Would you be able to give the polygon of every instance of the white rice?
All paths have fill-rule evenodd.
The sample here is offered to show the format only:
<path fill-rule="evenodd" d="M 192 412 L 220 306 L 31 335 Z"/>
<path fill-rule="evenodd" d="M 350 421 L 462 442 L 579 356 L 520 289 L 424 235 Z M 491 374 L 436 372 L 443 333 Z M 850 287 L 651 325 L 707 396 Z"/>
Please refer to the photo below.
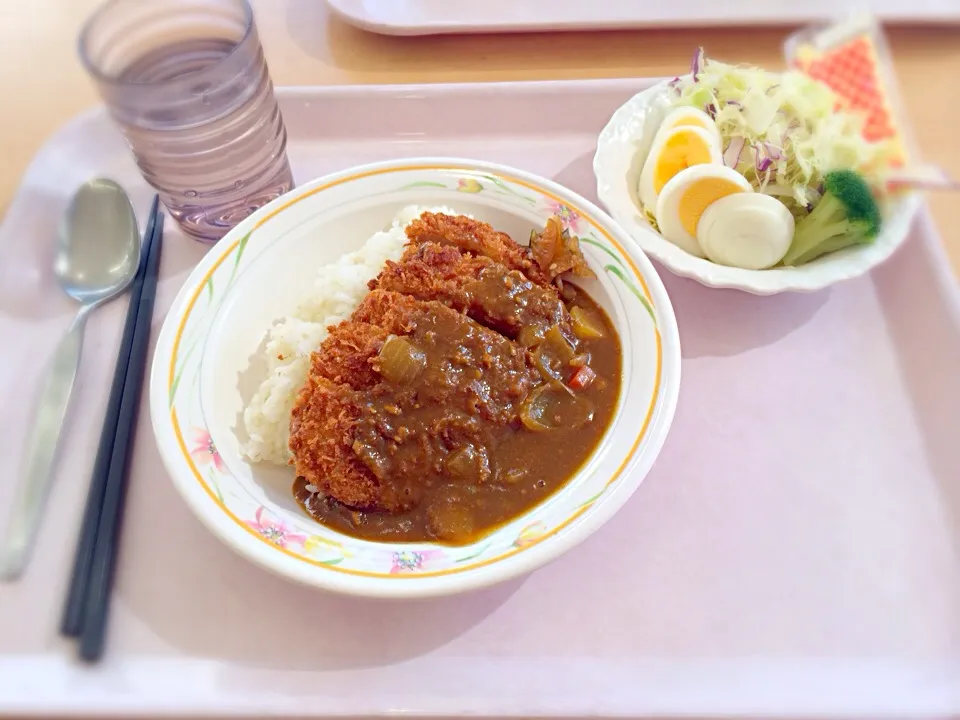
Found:
<path fill-rule="evenodd" d="M 289 316 L 283 318 L 269 329 L 263 351 L 266 376 L 244 410 L 243 417 L 248 439 L 241 444 L 241 451 L 250 461 L 286 464 L 290 457 L 288 446 L 290 415 L 298 393 L 307 378 L 311 353 L 318 348 L 327 335 L 327 328 L 347 318 L 359 304 L 368 292 L 367 282 L 379 274 L 387 260 L 399 260 L 407 239 L 404 228 L 424 211 L 457 214 L 449 208 L 428 208 L 408 207 L 399 212 L 389 229 L 376 233 L 357 251 L 343 256 L 335 262 L 320 268 L 312 290 L 299 304 Z"/>

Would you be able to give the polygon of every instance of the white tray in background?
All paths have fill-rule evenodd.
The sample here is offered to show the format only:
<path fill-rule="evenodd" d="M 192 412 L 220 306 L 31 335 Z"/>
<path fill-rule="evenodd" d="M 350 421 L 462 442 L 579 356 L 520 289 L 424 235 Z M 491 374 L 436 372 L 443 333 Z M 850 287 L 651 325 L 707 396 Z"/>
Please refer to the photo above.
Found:
<path fill-rule="evenodd" d="M 84 668 L 55 633 L 125 308 L 114 302 L 91 319 L 74 413 L 54 493 L 28 575 L 17 585 L 0 585 L 0 712 L 94 716 L 271 715 L 295 717 L 392 715 L 745 717 L 861 718 L 946 717 L 960 712 L 960 300 L 930 220 L 923 216 L 906 247 L 871 275 L 816 294 L 763 297 L 708 289 L 663 273 L 677 312 L 684 350 L 683 385 L 674 426 L 659 460 L 639 491 L 614 519 L 573 552 L 523 580 L 462 597 L 396 604 L 332 596 L 288 583 L 244 561 L 206 532 L 181 501 L 161 466 L 144 405 L 137 438 L 107 655 L 100 667 Z M 413 155 L 475 156 L 539 172 L 592 197 L 594 138 L 615 107 L 646 84 L 640 80 L 524 84 L 279 90 L 295 173 L 300 181 L 357 163 Z M 31 165 L 0 229 L 0 389 L 2 404 L 0 507 L 8 507 L 39 371 L 74 308 L 55 291 L 49 268 L 53 234 L 71 191 L 90 175 L 109 174 L 129 188 L 141 213 L 151 197 L 117 134 L 100 111 L 78 118 L 53 136 Z M 168 230 L 154 332 L 184 277 L 206 249 Z"/>
<path fill-rule="evenodd" d="M 605 30 L 668 27 L 689 27 L 805 24 L 829 20 L 845 14 L 868 12 L 886 22 L 909 23 L 960 23 L 960 0 L 724 0 L 549 0 L 326 0 L 330 9 L 348 23 L 376 33 L 394 35 Z"/>

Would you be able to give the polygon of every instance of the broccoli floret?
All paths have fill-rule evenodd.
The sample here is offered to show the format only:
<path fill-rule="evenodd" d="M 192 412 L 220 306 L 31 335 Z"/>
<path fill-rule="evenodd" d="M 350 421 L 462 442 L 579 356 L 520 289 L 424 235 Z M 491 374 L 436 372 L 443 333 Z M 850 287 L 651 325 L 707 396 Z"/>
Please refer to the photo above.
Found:
<path fill-rule="evenodd" d="M 784 265 L 800 265 L 811 261 L 827 253 L 836 251 L 852 245 L 870 243 L 880 231 L 882 222 L 879 208 L 866 181 L 858 172 L 851 170 L 837 170 L 827 174 L 824 179 L 824 194 L 811 213 L 797 224 L 791 246 L 782 261 Z"/>

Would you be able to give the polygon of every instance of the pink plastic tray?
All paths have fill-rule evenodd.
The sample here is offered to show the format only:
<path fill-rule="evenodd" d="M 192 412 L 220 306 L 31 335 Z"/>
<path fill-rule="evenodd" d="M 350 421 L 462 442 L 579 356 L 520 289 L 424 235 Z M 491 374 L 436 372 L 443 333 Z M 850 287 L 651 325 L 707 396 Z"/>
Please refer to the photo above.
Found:
<path fill-rule="evenodd" d="M 391 35 L 406 35 L 605 30 L 666 27 L 753 25 L 791 25 L 825 21 L 853 12 L 868 12 L 887 22 L 960 24 L 960 3 L 955 0 L 781 0 L 638 0 L 491 0 L 326 0 L 328 7 L 346 22 L 373 32 Z"/>
<path fill-rule="evenodd" d="M 764 297 L 713 290 L 665 274 L 678 315 L 684 351 L 683 386 L 675 424 L 657 465 L 629 504 L 590 540 L 554 564 L 524 579 L 475 594 L 427 602 L 387 604 L 324 595 L 271 576 L 235 555 L 201 527 L 175 493 L 160 464 L 144 406 L 138 436 L 107 659 L 100 668 L 81 668 L 55 631 L 122 321 L 122 301 L 109 305 L 92 319 L 67 446 L 43 532 L 27 577 L 18 585 L 0 585 L 0 714 L 289 716 L 426 715 L 540 716 L 943 717 L 960 712 L 960 300 L 930 222 L 923 217 L 903 251 L 872 275 L 817 294 Z M 544 174 L 592 197 L 594 137 L 613 109 L 646 83 L 612 82 L 281 90 L 296 175 L 302 180 L 353 164 L 388 157 L 453 154 L 506 162 Z M 3 405 L 1 508 L 8 506 L 39 369 L 73 309 L 55 290 L 48 270 L 52 236 L 72 188 L 94 174 L 109 174 L 128 186 L 143 213 L 150 195 L 102 111 L 80 117 L 54 136 L 35 160 L 0 230 L 0 377 Z M 183 277 L 206 249 L 171 230 L 166 239 L 155 332 Z"/>

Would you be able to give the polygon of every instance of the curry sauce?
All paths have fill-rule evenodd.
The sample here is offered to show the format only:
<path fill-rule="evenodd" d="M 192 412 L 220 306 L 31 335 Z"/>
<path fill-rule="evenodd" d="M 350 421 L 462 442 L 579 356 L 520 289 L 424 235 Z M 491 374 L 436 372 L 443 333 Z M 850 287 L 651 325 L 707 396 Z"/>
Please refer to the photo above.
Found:
<path fill-rule="evenodd" d="M 393 491 L 411 500 L 398 512 L 353 509 L 313 490 L 302 476 L 294 485 L 295 498 L 312 517 L 334 530 L 363 539 L 378 541 L 436 541 L 459 545 L 471 543 L 537 505 L 568 482 L 595 450 L 612 418 L 620 390 L 621 353 L 619 339 L 607 316 L 585 292 L 569 287 L 568 308 L 581 308 L 599 328 L 603 335 L 581 340 L 577 349 L 596 377 L 584 388 L 570 392 L 540 381 L 530 382 L 531 390 L 550 395 L 544 402 L 542 428 L 530 429 L 518 416 L 531 394 L 525 392 L 517 404 L 487 407 L 480 417 L 462 411 L 451 398 L 461 386 L 450 378 L 463 377 L 464 386 L 473 388 L 480 374 L 472 364 L 486 348 L 470 343 L 477 338 L 445 336 L 447 341 L 431 348 L 425 359 L 430 364 L 419 380 L 398 392 L 369 397 L 368 412 L 358 426 L 358 443 L 389 480 Z M 426 442 L 402 443 L 391 456 L 381 421 L 386 420 L 394 436 L 402 428 L 414 428 Z M 580 369 L 572 365 L 565 370 L 568 382 Z M 444 362 L 460 351 L 461 364 Z M 510 382 L 509 374 L 498 374 L 494 382 Z M 430 327 L 449 331 L 442 321 Z"/>

